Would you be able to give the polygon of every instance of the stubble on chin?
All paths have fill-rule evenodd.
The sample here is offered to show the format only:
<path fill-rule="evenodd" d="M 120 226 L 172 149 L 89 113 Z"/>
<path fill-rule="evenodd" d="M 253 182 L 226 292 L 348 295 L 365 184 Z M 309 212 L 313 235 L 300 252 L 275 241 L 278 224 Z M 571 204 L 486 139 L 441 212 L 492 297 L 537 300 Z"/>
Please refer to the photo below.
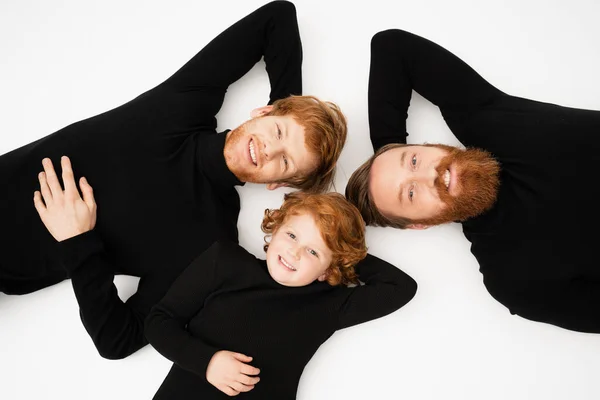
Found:
<path fill-rule="evenodd" d="M 259 171 L 251 171 L 249 166 L 245 159 L 240 159 L 240 155 L 236 151 L 240 143 L 245 136 L 247 129 L 246 122 L 229 132 L 226 138 L 223 152 L 226 164 L 229 170 L 242 182 L 261 183 L 259 177 Z"/>

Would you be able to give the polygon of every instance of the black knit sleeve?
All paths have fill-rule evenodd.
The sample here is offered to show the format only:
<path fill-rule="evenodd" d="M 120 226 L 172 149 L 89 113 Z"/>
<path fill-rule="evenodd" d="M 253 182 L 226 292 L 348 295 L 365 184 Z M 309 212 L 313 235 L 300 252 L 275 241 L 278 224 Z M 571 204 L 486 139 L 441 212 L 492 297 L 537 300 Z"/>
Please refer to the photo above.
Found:
<path fill-rule="evenodd" d="M 344 301 L 339 310 L 339 324 L 338 329 L 344 328 L 382 317 L 395 311 L 407 304 L 415 295 L 417 290 L 417 285 L 414 279 L 396 267 L 372 255 L 368 256 L 358 264 L 356 268 L 360 281 L 364 284 L 354 287 L 345 289 Z"/>
<path fill-rule="evenodd" d="M 459 58 L 440 46 L 422 37 L 397 29 L 391 29 L 375 34 L 371 42 L 371 53 L 368 94 L 368 109 L 371 140 L 375 151 L 388 143 L 406 143 L 407 132 L 406 124 L 412 89 L 444 111 L 468 111 L 491 101 L 502 93 L 486 81 L 476 72 Z"/>
<path fill-rule="evenodd" d="M 531 320 L 550 324 L 571 330 L 592 333 L 600 333 L 600 283 L 589 279 L 550 280 L 536 281 L 529 280 L 505 282 L 501 280 L 484 277 L 484 282 L 488 290 L 493 297 L 508 308 L 511 313 Z"/>
<path fill-rule="evenodd" d="M 143 296 L 141 283 L 137 292 L 125 303 L 119 298 L 117 289 L 113 283 L 115 267 L 106 253 L 101 239 L 93 230 L 58 243 L 62 258 L 62 262 L 71 280 L 75 295 L 79 305 L 81 319 L 86 330 L 92 339 L 100 355 L 108 359 L 121 359 L 131 354 L 147 344 L 143 331 L 143 321 L 151 305 L 141 301 Z"/>
<path fill-rule="evenodd" d="M 161 354 L 181 367 L 194 373 L 204 379 L 207 367 L 212 357 L 219 349 L 213 347 L 199 339 L 190 335 L 186 328 L 189 322 L 202 308 L 205 300 L 209 294 L 215 290 L 218 284 L 217 271 L 220 243 L 215 243 L 200 256 L 189 265 L 173 284 L 162 300 L 152 308 L 145 322 L 145 334 L 151 345 Z"/>
<path fill-rule="evenodd" d="M 261 7 L 228 28 L 214 39 L 163 84 L 195 100 L 195 111 L 212 120 L 221 107 L 228 87 L 243 76 L 259 61 L 264 57 L 271 88 L 268 104 L 293 94 L 298 95 L 302 94 L 302 48 L 294 4 L 287 1 L 273 1 Z"/>

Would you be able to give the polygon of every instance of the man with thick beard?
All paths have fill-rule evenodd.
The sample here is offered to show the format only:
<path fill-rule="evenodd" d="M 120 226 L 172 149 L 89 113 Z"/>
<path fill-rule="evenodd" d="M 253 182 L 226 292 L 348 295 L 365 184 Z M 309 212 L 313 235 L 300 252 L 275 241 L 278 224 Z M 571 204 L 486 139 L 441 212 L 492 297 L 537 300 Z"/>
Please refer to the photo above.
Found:
<path fill-rule="evenodd" d="M 9 294 L 29 293 L 70 278 L 79 306 L 82 321 L 100 354 L 109 359 L 123 358 L 145 345 L 144 319 L 152 306 L 160 300 L 173 281 L 192 261 L 215 241 L 223 239 L 237 242 L 237 220 L 241 205 L 235 186 L 247 182 L 266 183 L 270 189 L 283 185 L 314 191 L 325 190 L 331 182 L 336 163 L 346 139 L 346 120 L 336 105 L 308 96 L 300 96 L 302 89 L 301 69 L 302 51 L 294 4 L 283 1 L 275 1 L 263 6 L 224 31 L 166 81 L 129 102 L 103 114 L 75 123 L 39 140 L 0 157 L 0 223 L 5 234 L 2 239 L 0 265 L 0 291 Z M 264 56 L 271 87 L 268 105 L 254 111 L 250 120 L 234 130 L 217 133 L 215 116 L 221 107 L 228 86 L 239 79 Z M 125 302 L 120 300 L 113 282 L 116 273 L 141 277 L 137 292 Z M 60 159 L 62 170 L 61 180 L 54 169 Z M 94 218 L 97 203 L 99 219 Z"/>
<path fill-rule="evenodd" d="M 507 95 L 491 85 L 460 59 L 430 40 L 396 29 L 378 32 L 372 39 L 368 100 L 370 132 L 375 154 L 353 173 L 346 188 L 346 197 L 359 208 L 368 225 L 418 229 L 449 222 L 462 222 L 464 235 L 472 243 L 471 250 L 479 263 L 484 282 L 490 294 L 513 313 L 528 319 L 547 323 L 575 331 L 600 333 L 600 274 L 594 247 L 580 229 L 583 224 L 597 226 L 600 219 L 594 195 L 590 193 L 597 178 L 597 160 L 600 153 L 600 111 L 568 108 Z M 406 145 L 406 121 L 412 90 L 438 106 L 449 127 L 466 149 L 442 145 Z"/>

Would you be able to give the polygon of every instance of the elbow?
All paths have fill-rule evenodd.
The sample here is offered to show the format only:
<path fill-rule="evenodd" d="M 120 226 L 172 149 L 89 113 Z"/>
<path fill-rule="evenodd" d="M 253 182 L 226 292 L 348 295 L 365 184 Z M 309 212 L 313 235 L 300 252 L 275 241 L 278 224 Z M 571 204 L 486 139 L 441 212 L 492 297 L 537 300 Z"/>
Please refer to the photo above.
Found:
<path fill-rule="evenodd" d="M 404 278 L 402 284 L 398 285 L 396 291 L 397 295 L 395 305 L 397 309 L 401 308 L 411 301 L 416 295 L 418 287 L 417 282 L 411 277 L 407 275 Z"/>
<path fill-rule="evenodd" d="M 388 52 L 398 48 L 398 46 L 405 42 L 409 37 L 410 34 L 408 32 L 398 29 L 388 29 L 386 30 L 380 31 L 373 35 L 371 42 L 371 52 Z"/>
<path fill-rule="evenodd" d="M 411 277 L 410 278 L 410 282 L 408 286 L 409 286 L 407 290 L 411 293 L 411 299 L 415 296 L 417 292 L 418 286 L 417 282 Z"/>
<path fill-rule="evenodd" d="M 296 14 L 296 9 L 295 5 L 291 2 L 286 0 L 276 0 L 267 4 L 265 7 L 269 7 L 278 17 L 286 18 L 290 18 L 291 20 L 295 21 L 297 17 Z"/>
<path fill-rule="evenodd" d="M 405 304 L 411 301 L 415 296 L 417 292 L 418 286 L 417 282 L 411 277 L 409 276 L 406 283 L 403 288 L 403 292 L 405 293 L 406 299 Z"/>
<path fill-rule="evenodd" d="M 389 296 L 385 300 L 383 303 L 386 310 L 383 315 L 390 314 L 395 312 L 402 308 L 407 304 L 415 297 L 417 290 L 417 285 L 416 281 L 409 277 L 405 278 L 407 279 L 403 279 L 402 283 L 394 285 L 392 292 L 388 292 Z"/>
<path fill-rule="evenodd" d="M 147 343 L 143 330 L 143 314 L 140 312 L 133 312 L 129 314 L 121 315 L 116 315 L 121 318 L 114 317 L 110 320 L 101 320 L 89 319 L 95 323 L 91 324 L 85 319 L 83 314 L 80 309 L 80 314 L 82 322 L 95 346 L 97 351 L 101 357 L 110 360 L 117 360 L 124 359 L 138 350 Z"/>
<path fill-rule="evenodd" d="M 110 346 L 103 346 L 96 344 L 96 348 L 100 356 L 105 359 L 112 360 L 120 360 L 125 358 L 132 354 L 135 350 L 132 351 L 128 349 Z"/>
<path fill-rule="evenodd" d="M 93 339 L 96 349 L 101 357 L 110 360 L 121 360 L 131 355 L 148 343 L 144 335 L 143 328 L 141 329 L 137 328 L 133 331 L 120 332 L 120 334 L 113 336 L 99 335 Z"/>

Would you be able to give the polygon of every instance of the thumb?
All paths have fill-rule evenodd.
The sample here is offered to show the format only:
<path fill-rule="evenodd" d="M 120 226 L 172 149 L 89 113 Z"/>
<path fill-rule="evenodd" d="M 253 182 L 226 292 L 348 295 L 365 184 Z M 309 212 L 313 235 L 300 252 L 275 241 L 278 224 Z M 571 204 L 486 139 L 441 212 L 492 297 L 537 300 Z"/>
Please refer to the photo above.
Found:
<path fill-rule="evenodd" d="M 83 195 L 83 199 L 87 206 L 92 210 L 95 205 L 95 200 L 93 194 L 93 189 L 84 176 L 79 180 L 81 191 Z"/>
<path fill-rule="evenodd" d="M 252 359 L 253 358 L 240 353 L 232 353 L 232 356 L 239 361 L 246 363 L 251 361 Z"/>

